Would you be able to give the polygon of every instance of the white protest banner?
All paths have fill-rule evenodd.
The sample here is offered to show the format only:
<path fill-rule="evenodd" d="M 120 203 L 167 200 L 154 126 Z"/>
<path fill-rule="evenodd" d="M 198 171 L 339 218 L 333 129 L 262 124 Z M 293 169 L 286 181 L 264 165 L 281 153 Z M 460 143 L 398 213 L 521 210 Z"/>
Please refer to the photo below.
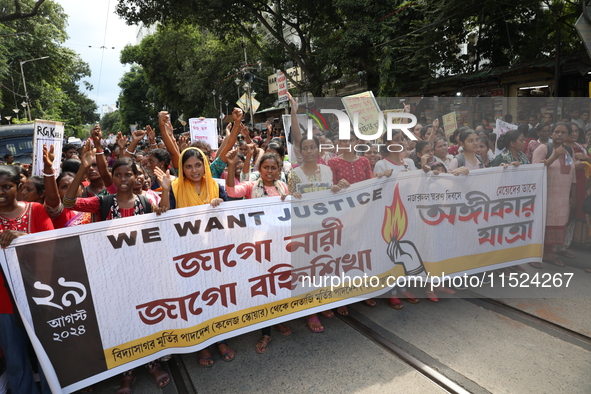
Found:
<path fill-rule="evenodd" d="M 43 145 L 45 144 L 49 150 L 50 145 L 54 146 L 55 159 L 53 165 L 55 176 L 59 175 L 60 170 L 64 133 L 64 126 L 62 122 L 49 121 L 36 119 L 34 123 L 34 132 L 33 149 L 34 153 L 33 162 L 33 175 L 42 175 L 44 166 L 43 159 Z"/>
<path fill-rule="evenodd" d="M 288 89 L 287 78 L 280 69 L 276 73 L 277 77 L 278 101 L 279 103 L 287 101 L 289 101 L 288 93 Z"/>
<path fill-rule="evenodd" d="M 519 127 L 510 123 L 505 122 L 497 118 L 496 121 L 496 126 L 495 131 L 494 131 L 497 137 L 497 140 L 503 135 L 507 133 L 507 132 L 511 130 L 515 130 Z M 501 149 L 500 151 L 495 143 L 495 156 L 496 156 L 501 153 Z"/>
<path fill-rule="evenodd" d="M 447 136 L 451 135 L 457 128 L 456 112 L 452 112 L 443 116 L 443 124 L 446 137 Z"/>
<path fill-rule="evenodd" d="M 189 118 L 189 125 L 191 140 L 192 142 L 199 140 L 203 141 L 209 144 L 213 150 L 218 149 L 218 137 L 217 118 L 206 118 L 202 119 L 198 118 Z"/>
<path fill-rule="evenodd" d="M 383 118 L 380 114 L 380 109 L 376 101 L 372 91 L 368 91 L 361 93 L 345 97 L 342 98 L 342 102 L 346 109 L 352 124 L 354 124 L 354 114 L 358 113 L 358 127 L 360 134 L 369 135 L 377 133 L 380 122 L 384 122 Z"/>
<path fill-rule="evenodd" d="M 472 171 L 468 176 L 436 175 L 416 171 L 360 182 L 337 194 L 325 191 L 306 194 L 302 200 L 281 201 L 279 197 L 227 202 L 214 209 L 207 205 L 173 210 L 159 216 L 151 214 L 22 236 L 0 253 L 0 258 L 25 326 L 44 362 L 43 368 L 63 392 L 71 392 L 167 354 L 195 352 L 215 342 L 278 323 L 383 294 L 405 279 L 471 274 L 541 259 L 545 220 L 546 166 L 538 164 L 505 169 L 499 167 Z"/>

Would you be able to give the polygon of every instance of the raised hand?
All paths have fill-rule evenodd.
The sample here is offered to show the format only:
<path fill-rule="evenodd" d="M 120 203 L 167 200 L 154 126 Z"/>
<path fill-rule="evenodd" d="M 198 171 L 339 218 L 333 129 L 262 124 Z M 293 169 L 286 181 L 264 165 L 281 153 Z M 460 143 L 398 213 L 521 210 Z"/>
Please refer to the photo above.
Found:
<path fill-rule="evenodd" d="M 163 190 L 170 190 L 172 182 L 172 179 L 170 174 L 170 170 L 167 170 L 165 174 L 161 169 L 155 166 L 154 173 L 156 177 Z"/>
<path fill-rule="evenodd" d="M 232 115 L 235 123 L 236 122 L 241 123 L 243 118 L 243 111 L 239 108 L 234 108 Z"/>
<path fill-rule="evenodd" d="M 189 147 L 191 143 L 189 135 L 181 135 L 179 138 L 178 143 L 179 149 L 181 152 L 185 149 Z"/>
<path fill-rule="evenodd" d="M 94 155 L 95 150 L 92 146 L 90 140 L 87 140 L 87 141 L 83 148 L 80 156 L 81 164 L 82 167 L 88 168 L 91 166 L 95 159 L 95 153 Z"/>
<path fill-rule="evenodd" d="M 168 112 L 166 111 L 160 111 L 158 114 L 159 123 L 165 123 L 170 122 L 170 116 Z"/>
<path fill-rule="evenodd" d="M 52 144 L 48 150 L 46 144 L 43 144 L 43 160 L 45 169 L 50 170 L 53 166 L 53 162 L 55 158 L 54 149 L 54 145 Z"/>
<path fill-rule="evenodd" d="M 121 152 L 122 151 L 125 150 L 126 146 L 126 138 L 121 134 L 123 133 L 119 132 L 116 137 L 116 143 L 119 147 Z"/>
<path fill-rule="evenodd" d="M 236 165 L 238 161 L 238 151 L 235 149 L 232 150 L 226 154 L 227 164 L 230 165 Z"/>
<path fill-rule="evenodd" d="M 439 118 L 436 118 L 432 123 L 433 127 L 433 131 L 431 132 L 435 133 L 439 127 L 440 121 L 439 123 Z"/>
<path fill-rule="evenodd" d="M 287 95 L 290 102 L 291 110 L 292 112 L 297 113 L 297 112 L 299 108 L 298 98 L 297 97 L 295 98 L 288 92 L 287 91 Z"/>
<path fill-rule="evenodd" d="M 147 132 L 147 131 L 138 129 L 132 132 L 132 140 L 138 143 L 146 136 Z"/>
<path fill-rule="evenodd" d="M 102 132 L 99 125 L 96 125 L 91 131 L 91 137 L 93 141 L 95 148 L 99 148 L 101 143 L 102 137 Z"/>
<path fill-rule="evenodd" d="M 250 136 L 248 128 L 243 124 L 241 122 L 239 130 L 240 134 L 244 136 L 245 139 Z"/>
<path fill-rule="evenodd" d="M 149 141 L 152 143 L 156 143 L 156 137 L 154 129 L 152 129 L 150 125 L 148 125 L 146 126 L 146 130 L 148 137 Z"/>

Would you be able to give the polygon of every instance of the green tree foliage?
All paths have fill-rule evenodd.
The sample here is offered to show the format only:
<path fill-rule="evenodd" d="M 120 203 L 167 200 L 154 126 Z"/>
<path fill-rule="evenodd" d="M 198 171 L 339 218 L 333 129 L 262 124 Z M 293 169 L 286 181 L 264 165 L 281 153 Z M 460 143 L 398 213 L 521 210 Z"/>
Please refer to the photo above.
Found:
<path fill-rule="evenodd" d="M 305 0 L 191 0 L 162 0 L 154 3 L 141 0 L 119 0 L 117 12 L 131 23 L 143 22 L 150 25 L 154 22 L 196 24 L 215 32 L 223 32 L 224 37 L 243 36 L 256 48 L 265 63 L 280 69 L 288 68 L 288 61 L 301 68 L 305 79 L 296 85 L 300 88 L 321 96 L 331 84 L 355 81 L 367 82 L 369 88 L 381 95 L 395 95 L 404 83 L 411 81 L 428 81 L 436 77 L 483 70 L 494 67 L 507 67 L 543 59 L 552 59 L 559 45 L 564 53 L 575 53 L 583 48 L 572 25 L 581 11 L 581 0 L 525 0 L 513 2 L 493 0 L 445 0 L 436 2 L 424 0 L 331 0 L 314 2 Z"/>
<path fill-rule="evenodd" d="M 118 131 L 122 131 L 126 134 L 129 134 L 129 127 L 124 127 L 124 125 L 136 124 L 140 127 L 147 125 L 155 126 L 157 123 L 157 113 L 158 111 L 156 106 L 159 101 L 158 96 L 154 90 L 147 82 L 145 76 L 143 68 L 137 65 L 132 65 L 130 71 L 126 72 L 119 83 L 121 90 L 118 102 L 119 111 L 117 111 L 119 117 L 120 127 Z"/>
<path fill-rule="evenodd" d="M 331 60 L 329 65 L 324 57 L 319 57 L 321 50 L 339 44 L 331 32 L 335 29 L 342 20 L 331 1 L 316 1 L 280 0 L 273 2 L 258 0 L 252 1 L 218 0 L 214 1 L 196 0 L 188 2 L 181 0 L 168 0 L 156 2 L 147 2 L 139 0 L 120 0 L 116 11 L 130 23 L 142 22 L 149 25 L 158 22 L 170 23 L 171 22 L 196 24 L 227 37 L 245 37 L 258 51 L 264 62 L 274 68 L 285 69 L 286 62 L 291 61 L 301 68 L 306 78 L 297 86 L 321 95 L 324 83 L 336 80 L 342 75 L 341 66 L 338 62 Z M 241 51 L 227 52 L 230 56 Z"/>
<path fill-rule="evenodd" d="M 384 47 L 402 46 L 408 48 L 407 56 L 401 60 L 424 75 L 424 80 L 437 76 L 442 76 L 475 71 L 497 67 L 508 67 L 543 59 L 550 59 L 554 57 L 556 49 L 556 32 L 561 30 L 563 53 L 575 53 L 582 50 L 581 42 L 574 28 L 574 23 L 580 14 L 581 8 L 580 2 L 557 0 L 552 1 L 526 0 L 515 2 L 508 2 L 492 0 L 448 0 L 434 3 L 425 0 L 415 1 L 413 8 L 424 17 L 414 19 L 408 34 L 401 37 L 393 37 L 385 42 Z M 460 45 L 467 45 L 467 54 L 460 54 Z"/>
<path fill-rule="evenodd" d="M 120 111 L 116 111 L 111 113 L 106 114 L 101 118 L 100 122 L 100 126 L 104 136 L 106 137 L 109 134 L 116 134 L 120 131 L 124 130 L 121 123 L 121 115 Z"/>
<path fill-rule="evenodd" d="M 7 35 L 0 43 L 0 79 L 3 87 L 0 105 L 3 113 L 11 113 L 13 108 L 22 109 L 25 94 L 20 67 L 20 62 L 49 56 L 49 58 L 35 61 L 27 62 L 22 65 L 31 106 L 32 117 L 66 122 L 66 135 L 84 134 L 82 125 L 97 121 L 96 104 L 80 91 L 79 86 L 82 78 L 90 75 L 90 68 L 75 52 L 62 46 L 67 37 L 65 30 L 67 18 L 61 6 L 52 1 L 20 0 L 19 3 L 21 15 L 30 14 L 37 5 L 36 15 L 6 22 L 0 26 L 0 31 Z M 14 13 L 15 1 L 0 0 L 0 9 L 4 9 L 8 13 Z"/>
<path fill-rule="evenodd" d="M 244 63 L 244 57 L 241 39 L 225 37 L 219 38 L 204 30 L 189 24 L 159 25 L 157 33 L 144 38 L 139 45 L 128 46 L 122 51 L 121 58 L 122 63 L 141 65 L 126 74 L 120 84 L 122 90 L 119 100 L 122 121 L 133 123 L 137 120 L 150 118 L 153 125 L 158 111 L 164 107 L 177 117 L 183 114 L 185 119 L 201 116 L 216 116 L 219 112 L 219 94 L 223 101 L 229 100 L 231 109 L 237 99 L 234 79 L 243 75 L 236 70 Z M 267 86 L 265 77 L 263 85 L 257 85 L 261 80 L 258 76 L 253 86 L 260 94 L 257 99 L 264 100 Z M 215 109 L 212 90 L 216 90 L 215 99 L 217 104 Z M 266 77 L 270 72 L 262 73 Z"/>

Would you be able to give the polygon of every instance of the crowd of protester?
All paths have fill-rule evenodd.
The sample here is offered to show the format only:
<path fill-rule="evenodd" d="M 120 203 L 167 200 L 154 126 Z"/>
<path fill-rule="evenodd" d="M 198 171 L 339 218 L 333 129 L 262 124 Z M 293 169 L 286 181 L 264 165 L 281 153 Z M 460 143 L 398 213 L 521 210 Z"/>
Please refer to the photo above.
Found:
<path fill-rule="evenodd" d="M 360 142 L 353 132 L 348 140 L 338 140 L 338 130 L 314 127 L 311 139 L 297 122 L 298 102 L 290 96 L 292 129 L 288 131 L 295 157 L 288 157 L 285 131 L 276 129 L 268 122 L 264 131 L 248 129 L 242 122 L 243 112 L 236 108 L 215 153 L 205 142 L 192 142 L 186 133 L 175 138 L 168 113 L 159 113 L 158 133 L 148 125 L 145 130 L 135 130 L 129 139 L 119 133 L 114 144 L 109 144 L 98 126 L 92 129 L 90 138 L 81 146 L 64 145 L 61 158 L 55 158 L 53 145 L 43 149 L 43 176 L 31 176 L 28 168 L 14 164 L 9 154 L 0 168 L 0 245 L 6 248 L 16 237 L 26 234 L 155 212 L 159 214 L 168 210 L 207 204 L 214 208 L 233 200 L 292 195 L 295 199 L 310 191 L 329 190 L 335 194 L 353 184 L 375 177 L 387 177 L 406 171 L 446 173 L 462 176 L 486 167 L 527 165 L 531 163 L 544 163 L 548 169 L 547 215 L 543 260 L 529 263 L 536 268 L 543 268 L 543 262 L 563 267 L 563 258 L 575 258 L 567 249 L 572 245 L 589 248 L 591 244 L 589 216 L 582 211 L 582 202 L 591 192 L 591 127 L 588 110 L 581 113 L 573 109 L 568 118 L 556 120 L 549 114 L 532 115 L 527 122 L 497 139 L 486 118 L 473 129 L 463 126 L 447 136 L 437 118 L 428 124 L 424 118 L 412 130 L 417 140 L 409 139 L 403 132 L 394 130 L 390 144 L 398 144 L 403 150 L 388 151 L 386 144 L 369 146 L 366 152 L 358 153 L 353 148 Z M 32 393 L 37 391 L 27 348 L 27 335 L 15 317 L 15 308 L 5 285 L 0 290 L 0 343 L 6 360 L 8 379 L 14 393 Z M 258 353 L 266 353 L 273 329 L 288 337 L 292 331 L 285 323 L 263 329 L 255 348 Z M 387 302 L 397 311 L 404 307 L 402 300 L 415 304 L 420 298 L 405 288 L 392 290 Z M 163 358 L 148 363 L 146 367 L 159 387 L 165 387 L 171 380 L 160 364 L 168 359 Z M 130 394 L 135 375 L 133 370 L 123 373 L 118 394 Z M 224 340 L 215 345 L 223 361 L 233 361 L 235 353 Z M 318 314 L 306 316 L 307 325 L 313 333 L 325 331 Z M 198 351 L 199 365 L 210 368 L 215 361 L 209 348 Z M 425 297 L 434 302 L 439 301 L 436 292 L 426 292 Z M 53 162 L 61 159 L 61 172 L 55 175 Z M 326 318 L 334 317 L 334 312 L 329 309 L 320 313 Z M 41 391 L 49 391 L 41 372 Z M 347 316 L 347 306 L 342 306 L 335 311 Z M 453 294 L 453 289 L 440 287 L 435 290 Z M 377 301 L 371 299 L 363 301 L 371 308 Z M 223 186 L 216 179 L 225 179 Z M 320 149 L 321 144 L 332 149 Z"/>

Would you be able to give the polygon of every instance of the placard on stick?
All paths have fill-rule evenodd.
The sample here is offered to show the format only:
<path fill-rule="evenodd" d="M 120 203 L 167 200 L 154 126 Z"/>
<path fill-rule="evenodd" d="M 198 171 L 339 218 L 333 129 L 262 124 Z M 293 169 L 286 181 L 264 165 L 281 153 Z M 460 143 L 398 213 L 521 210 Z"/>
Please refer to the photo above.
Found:
<path fill-rule="evenodd" d="M 457 129 L 457 125 L 456 114 L 454 111 L 443 116 L 443 123 L 445 134 L 447 137 L 451 134 Z"/>
<path fill-rule="evenodd" d="M 288 94 L 287 96 L 288 90 L 287 77 L 285 76 L 281 70 L 277 70 L 276 76 L 278 91 L 278 102 L 282 102 L 289 101 Z"/>
<path fill-rule="evenodd" d="M 61 122 L 42 120 L 36 119 L 34 123 L 34 131 L 33 150 L 34 154 L 33 159 L 33 175 L 42 175 L 44 166 L 43 157 L 43 145 L 45 144 L 48 149 L 53 145 L 54 149 L 55 158 L 53 162 L 53 167 L 55 176 L 59 176 L 64 135 L 64 124 Z"/>
<path fill-rule="evenodd" d="M 342 102 L 346 109 L 352 124 L 354 120 L 354 113 L 359 112 L 358 125 L 360 133 L 366 135 L 372 135 L 377 133 L 379 125 L 379 122 L 383 122 L 383 117 L 380 116 L 380 109 L 371 90 L 358 94 L 345 97 L 342 98 Z"/>
<path fill-rule="evenodd" d="M 203 141 L 209 144 L 213 150 L 218 149 L 217 118 L 207 118 L 203 119 L 197 118 L 190 118 L 189 121 L 189 125 L 191 140 L 193 142 L 199 140 Z"/>

